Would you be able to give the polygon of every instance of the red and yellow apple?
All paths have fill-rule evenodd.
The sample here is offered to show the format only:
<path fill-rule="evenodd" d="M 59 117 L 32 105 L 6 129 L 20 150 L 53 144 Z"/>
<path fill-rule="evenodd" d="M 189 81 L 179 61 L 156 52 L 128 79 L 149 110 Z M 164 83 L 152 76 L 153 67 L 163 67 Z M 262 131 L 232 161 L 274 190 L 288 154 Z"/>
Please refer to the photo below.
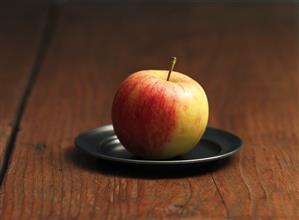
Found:
<path fill-rule="evenodd" d="M 168 159 L 185 153 L 194 148 L 204 133 L 208 120 L 208 101 L 205 93 L 200 84 L 191 78 L 179 72 L 172 71 L 170 78 L 167 80 L 167 70 L 145 70 L 134 73 L 122 82 L 115 96 L 112 107 L 112 120 L 115 133 L 122 144 L 127 150 L 134 154 L 147 159 Z"/>

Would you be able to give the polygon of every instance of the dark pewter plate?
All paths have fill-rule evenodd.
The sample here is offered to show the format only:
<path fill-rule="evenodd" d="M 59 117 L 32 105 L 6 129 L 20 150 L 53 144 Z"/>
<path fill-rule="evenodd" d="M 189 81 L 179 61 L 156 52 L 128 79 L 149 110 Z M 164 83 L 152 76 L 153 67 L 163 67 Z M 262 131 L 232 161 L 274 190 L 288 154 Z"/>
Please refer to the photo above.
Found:
<path fill-rule="evenodd" d="M 112 124 L 100 127 L 79 134 L 75 140 L 75 146 L 80 150 L 92 156 L 103 159 L 112 161 L 135 164 L 156 164 L 167 165 L 190 164 L 208 162 L 217 160 L 228 157 L 236 153 L 242 146 L 242 140 L 237 136 L 224 130 L 208 127 L 205 132 L 202 138 L 193 150 L 183 155 L 167 160 L 148 160 L 135 156 L 126 150 L 115 135 Z"/>

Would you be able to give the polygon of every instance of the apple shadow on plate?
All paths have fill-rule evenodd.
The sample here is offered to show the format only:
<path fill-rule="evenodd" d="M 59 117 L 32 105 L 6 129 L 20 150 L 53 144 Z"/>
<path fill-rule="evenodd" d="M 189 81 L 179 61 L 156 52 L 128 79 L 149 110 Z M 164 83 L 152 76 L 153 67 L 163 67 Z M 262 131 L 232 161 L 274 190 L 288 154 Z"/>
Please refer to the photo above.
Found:
<path fill-rule="evenodd" d="M 88 170 L 92 172 L 105 174 L 106 175 L 124 177 L 146 179 L 174 178 L 182 178 L 187 177 L 204 175 L 211 172 L 218 170 L 227 166 L 234 158 L 226 158 L 219 160 L 211 162 L 207 162 L 202 164 L 192 164 L 170 165 L 152 165 L 130 164 L 126 164 L 119 162 L 114 162 L 108 161 L 90 156 L 86 154 L 71 146 L 65 150 L 65 159 L 70 162 L 79 169 L 83 169 Z"/>

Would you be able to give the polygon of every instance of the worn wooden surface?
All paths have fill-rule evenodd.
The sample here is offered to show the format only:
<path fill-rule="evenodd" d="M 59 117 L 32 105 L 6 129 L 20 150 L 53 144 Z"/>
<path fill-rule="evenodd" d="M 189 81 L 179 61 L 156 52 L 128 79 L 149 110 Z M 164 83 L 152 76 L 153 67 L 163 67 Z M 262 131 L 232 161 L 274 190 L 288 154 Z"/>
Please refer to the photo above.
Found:
<path fill-rule="evenodd" d="M 36 65 L 35 61 L 42 32 L 45 22 L 44 7 L 35 7 L 30 9 L 10 6 L 2 6 L 0 8 L 0 62 L 0 175 L 2 180 L 3 165 L 5 167 L 5 154 L 7 153 L 7 149 L 11 147 L 11 141 L 14 137 L 18 129 L 18 119 L 20 114 L 22 114 L 22 107 L 24 100 L 24 96 L 28 90 L 27 85 L 30 84 L 32 71 Z"/>
<path fill-rule="evenodd" d="M 142 4 L 118 5 L 82 4 L 70 3 L 61 8 L 53 38 L 27 101 L 7 173 L 1 187 L 0 204 L 1 219 L 37 218 L 126 219 L 145 219 L 176 218 L 199 219 L 213 218 L 246 219 L 273 219 L 298 218 L 299 190 L 299 158 L 297 153 L 299 149 L 299 77 L 299 44 L 298 7 L 290 5 L 222 5 L 178 4 L 164 5 Z M 110 123 L 110 105 L 119 83 L 129 74 L 137 70 L 152 68 L 168 68 L 169 58 L 175 54 L 179 59 L 176 69 L 189 75 L 199 81 L 207 91 L 210 103 L 210 125 L 230 130 L 244 138 L 245 146 L 239 154 L 230 159 L 199 167 L 178 168 L 169 170 L 121 166 L 87 157 L 74 150 L 73 141 L 76 134 L 83 130 Z"/>

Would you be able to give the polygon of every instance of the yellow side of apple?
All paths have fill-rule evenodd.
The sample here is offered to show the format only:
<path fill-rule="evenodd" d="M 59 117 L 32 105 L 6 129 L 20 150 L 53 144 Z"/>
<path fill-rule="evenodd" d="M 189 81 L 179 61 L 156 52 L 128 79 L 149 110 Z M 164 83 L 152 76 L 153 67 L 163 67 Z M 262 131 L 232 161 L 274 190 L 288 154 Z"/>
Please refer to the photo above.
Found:
<path fill-rule="evenodd" d="M 194 146 L 198 143 L 204 132 L 208 123 L 209 111 L 208 99 L 204 90 L 200 84 L 186 75 L 173 71 L 169 80 L 171 84 L 172 83 L 186 91 L 182 93 L 178 93 L 179 95 L 177 102 L 176 108 L 178 123 L 176 128 L 173 132 L 168 143 L 163 146 L 163 150 L 161 158 L 169 158 L 186 153 L 194 148 Z M 163 79 L 166 76 L 165 71 L 159 71 L 155 70 L 152 74 L 156 74 Z"/>

